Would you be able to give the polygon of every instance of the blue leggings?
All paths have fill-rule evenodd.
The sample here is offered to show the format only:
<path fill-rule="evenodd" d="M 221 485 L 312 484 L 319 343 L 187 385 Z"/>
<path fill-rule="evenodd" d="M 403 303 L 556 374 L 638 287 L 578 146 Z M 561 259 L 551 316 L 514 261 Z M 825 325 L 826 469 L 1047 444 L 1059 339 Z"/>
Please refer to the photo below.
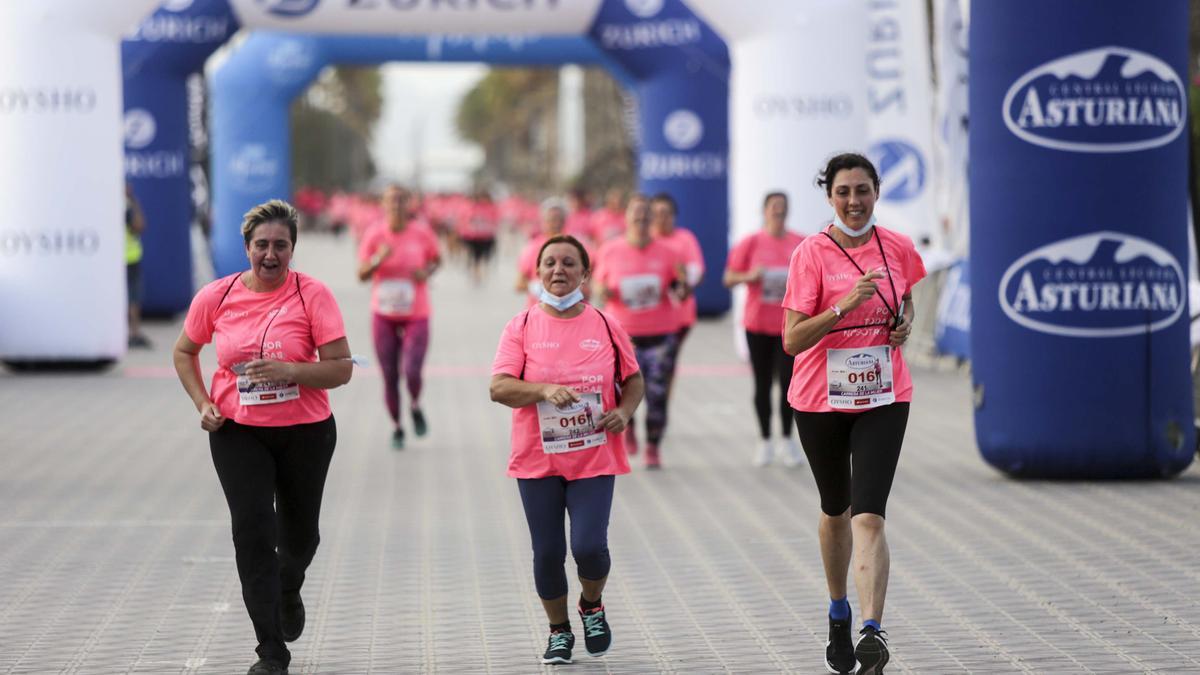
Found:
<path fill-rule="evenodd" d="M 607 532 L 615 481 L 615 476 L 608 475 L 571 481 L 558 476 L 536 479 L 517 479 L 532 541 L 535 587 L 540 598 L 550 600 L 567 595 L 568 583 L 564 567 L 566 556 L 566 540 L 564 530 L 564 516 L 569 513 L 571 546 L 579 577 L 589 580 L 600 580 L 608 575 L 611 564 L 607 543 Z"/>

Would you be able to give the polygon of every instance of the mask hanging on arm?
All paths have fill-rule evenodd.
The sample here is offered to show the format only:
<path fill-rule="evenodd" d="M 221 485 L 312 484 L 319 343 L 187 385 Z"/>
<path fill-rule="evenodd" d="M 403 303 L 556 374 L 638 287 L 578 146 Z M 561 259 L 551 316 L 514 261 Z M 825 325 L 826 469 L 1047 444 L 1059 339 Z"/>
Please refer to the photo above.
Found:
<path fill-rule="evenodd" d="M 839 216 L 835 213 L 833 219 L 834 226 L 847 235 L 853 237 L 858 237 L 863 235 L 870 231 L 876 224 L 876 218 L 873 213 L 866 224 L 861 228 L 857 230 L 851 228 L 841 220 Z"/>
<path fill-rule="evenodd" d="M 575 290 L 563 297 L 559 297 L 552 294 L 542 286 L 539 293 L 539 301 L 548 305 L 560 312 L 564 312 L 584 299 L 581 289 L 577 287 Z"/>

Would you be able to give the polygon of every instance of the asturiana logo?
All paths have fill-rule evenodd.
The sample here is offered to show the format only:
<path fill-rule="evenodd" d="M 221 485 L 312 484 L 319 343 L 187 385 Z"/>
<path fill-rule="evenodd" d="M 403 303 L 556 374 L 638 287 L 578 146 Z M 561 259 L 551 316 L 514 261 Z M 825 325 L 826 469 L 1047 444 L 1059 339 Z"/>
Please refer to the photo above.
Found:
<path fill-rule="evenodd" d="M 999 297 L 1001 308 L 1012 320 L 1030 329 L 1049 334 L 1076 337 L 1114 337 L 1136 335 L 1169 327 L 1180 318 L 1186 306 L 1186 287 L 1180 263 L 1170 252 L 1155 243 L 1136 236 L 1110 231 L 1100 231 L 1047 244 L 1019 258 L 1007 269 L 1000 282 Z"/>
<path fill-rule="evenodd" d="M 310 13 L 316 8 L 320 0 L 258 0 L 260 5 L 265 5 L 265 10 L 272 15 L 289 18 L 301 17 Z"/>
<path fill-rule="evenodd" d="M 879 169 L 882 191 L 882 198 L 891 201 L 907 201 L 918 197 L 922 192 L 927 182 L 927 172 L 926 163 L 919 148 L 901 139 L 886 139 L 873 144 L 867 153 Z"/>
<path fill-rule="evenodd" d="M 660 13 L 663 7 L 664 0 L 625 0 L 625 6 L 632 14 L 640 18 L 645 19 L 651 18 Z"/>
<path fill-rule="evenodd" d="M 1187 106 L 1182 80 L 1170 65 L 1151 54 L 1121 47 L 1109 46 L 1068 55 L 1043 64 L 1027 72 L 1010 87 L 1003 101 L 1003 117 L 1008 128 L 1019 138 L 1036 145 L 1059 150 L 1100 153 L 1139 151 L 1164 145 L 1175 139 L 1183 131 Z"/>
<path fill-rule="evenodd" d="M 866 353 L 854 354 L 846 360 L 846 365 L 851 368 L 857 370 L 862 370 L 872 368 L 878 363 L 878 358 Z"/>
<path fill-rule="evenodd" d="M 133 108 L 125 111 L 123 125 L 125 144 L 128 149 L 141 149 L 152 143 L 156 136 L 157 127 L 155 119 L 149 111 L 141 108 Z"/>
<path fill-rule="evenodd" d="M 257 143 L 252 143 L 244 146 L 230 159 L 229 167 L 236 184 L 244 191 L 255 191 L 265 189 L 273 182 L 279 170 L 279 161 L 269 156 L 265 145 Z"/>
<path fill-rule="evenodd" d="M 690 110 L 684 109 L 678 109 L 666 116 L 663 125 L 663 134 L 668 143 L 677 150 L 687 150 L 693 148 L 702 140 L 704 129 L 702 121 L 698 115 Z"/>

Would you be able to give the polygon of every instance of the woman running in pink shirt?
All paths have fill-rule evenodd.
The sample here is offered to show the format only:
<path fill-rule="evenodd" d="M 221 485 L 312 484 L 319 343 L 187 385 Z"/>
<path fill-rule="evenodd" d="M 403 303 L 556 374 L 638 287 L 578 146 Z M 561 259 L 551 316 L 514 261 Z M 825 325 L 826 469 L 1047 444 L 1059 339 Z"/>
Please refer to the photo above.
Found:
<path fill-rule="evenodd" d="M 564 519 L 569 513 L 571 546 L 582 590 L 578 605 L 587 653 L 599 657 L 608 651 L 612 637 L 601 596 L 612 565 L 606 539 L 616 475 L 630 472 L 622 435 L 643 395 L 643 383 L 628 335 L 617 321 L 584 302 L 581 286 L 590 274 L 590 258 L 579 240 L 566 235 L 551 237 L 540 249 L 536 258 L 542 286 L 539 304 L 518 314 L 504 329 L 493 365 L 490 392 L 492 400 L 513 408 L 508 475 L 517 479 L 532 541 L 535 585 L 549 621 L 550 633 L 543 664 L 571 663 L 575 640 L 568 616 L 568 582 L 564 567 L 567 543 L 564 533 Z"/>
<path fill-rule="evenodd" d="M 336 428 L 326 390 L 346 384 L 351 376 L 351 356 L 339 308 L 328 287 L 308 275 L 288 270 L 297 237 L 297 211 L 284 201 L 273 200 L 248 211 L 241 226 L 251 269 L 211 282 L 195 295 L 174 350 L 174 365 L 179 378 L 198 411 L 201 428 L 209 433 L 210 452 L 231 513 L 234 547 L 243 598 L 257 637 L 259 660 L 248 670 L 251 675 L 285 674 L 291 657 L 286 643 L 299 638 L 306 620 L 300 589 L 319 542 L 318 521 L 323 490 L 336 439 Z M 198 356 L 204 343 L 215 343 L 218 367 L 206 392 Z"/>

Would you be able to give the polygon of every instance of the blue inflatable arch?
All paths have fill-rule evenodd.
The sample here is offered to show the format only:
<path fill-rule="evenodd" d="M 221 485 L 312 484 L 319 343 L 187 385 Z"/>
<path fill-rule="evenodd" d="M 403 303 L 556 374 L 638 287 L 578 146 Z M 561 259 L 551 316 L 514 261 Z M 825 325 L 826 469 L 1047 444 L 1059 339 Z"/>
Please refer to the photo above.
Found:
<path fill-rule="evenodd" d="M 303 0 L 227 0 L 168 0 L 125 45 L 127 174 L 144 206 L 150 225 L 144 243 L 153 266 L 146 269 L 147 286 L 157 289 L 145 305 L 149 311 L 168 312 L 185 310 L 192 293 L 188 228 L 192 214 L 186 174 L 173 171 L 188 151 L 184 81 L 240 25 L 274 29 L 253 33 L 216 72 L 211 83 L 211 110 L 214 267 L 219 275 L 242 269 L 246 263 L 238 227 L 243 212 L 263 200 L 291 195 L 288 108 L 325 65 L 340 63 L 367 64 L 388 61 L 484 62 L 511 65 L 601 64 L 635 95 L 638 102 L 638 185 L 643 192 L 670 192 L 679 203 L 679 223 L 698 235 L 710 272 L 697 292 L 700 312 L 714 315 L 728 310 L 731 298 L 720 282 L 728 245 L 728 53 L 722 40 L 679 0 L 532 0 L 522 3 L 473 3 L 433 7 L 415 2 L 371 5 L 381 27 L 390 20 L 391 30 L 362 23 L 366 15 L 349 4 Z M 425 26 L 458 26 L 459 18 L 473 39 L 426 38 Z M 321 34 L 325 29 L 345 33 L 349 25 L 390 35 L 373 37 Z M 542 34 L 487 35 L 487 29 L 508 32 L 528 26 L 545 26 Z M 144 144 L 148 116 L 158 131 L 153 144 Z M 160 55 L 172 68 L 148 67 Z M 520 11 L 541 12 L 535 17 L 521 17 Z"/>

